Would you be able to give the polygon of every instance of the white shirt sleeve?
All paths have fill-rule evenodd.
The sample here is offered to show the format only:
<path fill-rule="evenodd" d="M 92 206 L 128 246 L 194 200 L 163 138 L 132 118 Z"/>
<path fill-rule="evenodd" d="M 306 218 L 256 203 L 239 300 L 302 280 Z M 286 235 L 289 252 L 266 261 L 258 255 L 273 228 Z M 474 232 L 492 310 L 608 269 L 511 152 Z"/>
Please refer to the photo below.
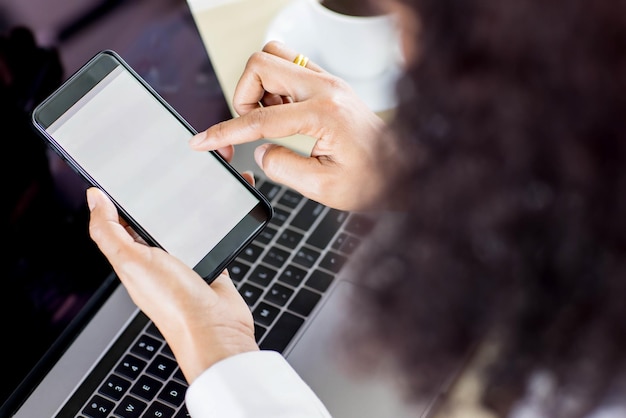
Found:
<path fill-rule="evenodd" d="M 282 355 L 274 351 L 256 351 L 240 354 L 220 361 L 202 373 L 188 388 L 185 398 L 188 411 L 193 418 L 219 418 L 270 417 L 275 418 L 290 417 L 332 417 L 324 405 L 310 388 L 299 376 Z"/>

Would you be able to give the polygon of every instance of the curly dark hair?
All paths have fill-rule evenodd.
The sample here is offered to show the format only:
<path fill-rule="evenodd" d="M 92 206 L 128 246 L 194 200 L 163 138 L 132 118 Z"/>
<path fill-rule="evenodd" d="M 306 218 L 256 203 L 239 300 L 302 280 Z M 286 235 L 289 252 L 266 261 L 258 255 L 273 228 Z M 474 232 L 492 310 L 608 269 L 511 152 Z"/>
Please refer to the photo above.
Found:
<path fill-rule="evenodd" d="M 411 162 L 410 169 L 392 179 L 388 198 L 407 201 L 407 216 L 381 233 L 362 254 L 368 263 L 355 263 L 355 276 L 382 289 L 354 308 L 365 312 L 365 320 L 353 326 L 358 337 L 367 337 L 370 350 L 374 341 L 395 359 L 414 397 L 428 395 L 453 370 L 459 367 L 480 341 L 495 337 L 501 347 L 488 372 L 482 402 L 500 416 L 507 414 L 514 402 L 522 396 L 531 372 L 550 371 L 560 391 L 576 395 L 576 405 L 554 403 L 550 417 L 582 417 L 597 406 L 617 375 L 626 373 L 626 0 L 553 0 L 401 0 L 417 12 L 420 22 L 419 59 L 408 68 L 398 87 L 400 105 L 392 126 Z"/>

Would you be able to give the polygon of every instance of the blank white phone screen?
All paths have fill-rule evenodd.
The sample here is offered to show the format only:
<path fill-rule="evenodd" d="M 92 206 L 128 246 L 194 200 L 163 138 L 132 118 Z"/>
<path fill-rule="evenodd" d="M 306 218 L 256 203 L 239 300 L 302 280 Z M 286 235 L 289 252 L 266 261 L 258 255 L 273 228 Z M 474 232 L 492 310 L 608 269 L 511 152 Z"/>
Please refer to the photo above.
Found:
<path fill-rule="evenodd" d="M 126 210 L 165 250 L 179 258 L 190 267 L 194 267 L 259 201 L 216 159 L 208 153 L 191 150 L 187 143 L 192 134 L 129 73 L 119 66 L 48 128 L 48 132 L 84 170 Z"/>

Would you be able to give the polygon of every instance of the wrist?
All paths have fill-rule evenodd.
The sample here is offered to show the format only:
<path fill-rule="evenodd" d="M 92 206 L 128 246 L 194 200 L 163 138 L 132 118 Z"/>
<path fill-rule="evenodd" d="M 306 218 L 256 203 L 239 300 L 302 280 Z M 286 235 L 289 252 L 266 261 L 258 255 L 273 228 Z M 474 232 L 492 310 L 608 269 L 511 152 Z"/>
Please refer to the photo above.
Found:
<path fill-rule="evenodd" d="M 170 346 L 189 385 L 203 372 L 221 360 L 243 353 L 259 350 L 252 329 L 244 324 L 233 326 L 216 327 L 209 330 L 203 329 L 186 329 L 175 339 L 176 343 Z"/>

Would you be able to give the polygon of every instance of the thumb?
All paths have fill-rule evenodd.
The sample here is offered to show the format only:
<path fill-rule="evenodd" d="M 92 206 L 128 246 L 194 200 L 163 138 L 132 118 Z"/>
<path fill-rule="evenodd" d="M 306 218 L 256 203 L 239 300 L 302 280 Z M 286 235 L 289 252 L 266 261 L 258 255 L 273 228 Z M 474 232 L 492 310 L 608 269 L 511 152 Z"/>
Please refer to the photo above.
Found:
<path fill-rule="evenodd" d="M 91 220 L 96 222 L 113 220 L 117 220 L 118 218 L 117 210 L 113 204 L 99 188 L 95 187 L 89 187 L 86 192 L 86 196 L 89 209 L 91 213 Z"/>
<path fill-rule="evenodd" d="M 106 257 L 113 263 L 112 259 L 119 250 L 122 245 L 133 243 L 133 239 L 119 222 L 119 218 L 117 210 L 113 203 L 107 197 L 102 191 L 94 187 L 90 187 L 86 192 L 87 196 L 88 205 L 90 209 L 89 234 L 93 240 Z"/>
<path fill-rule="evenodd" d="M 327 175 L 330 167 L 324 167 L 318 158 L 304 156 L 286 147 L 271 143 L 267 143 L 255 148 L 254 157 L 256 162 L 270 180 L 280 183 L 297 191 L 307 197 L 317 200 L 321 198 L 319 187 L 326 172 Z"/>

